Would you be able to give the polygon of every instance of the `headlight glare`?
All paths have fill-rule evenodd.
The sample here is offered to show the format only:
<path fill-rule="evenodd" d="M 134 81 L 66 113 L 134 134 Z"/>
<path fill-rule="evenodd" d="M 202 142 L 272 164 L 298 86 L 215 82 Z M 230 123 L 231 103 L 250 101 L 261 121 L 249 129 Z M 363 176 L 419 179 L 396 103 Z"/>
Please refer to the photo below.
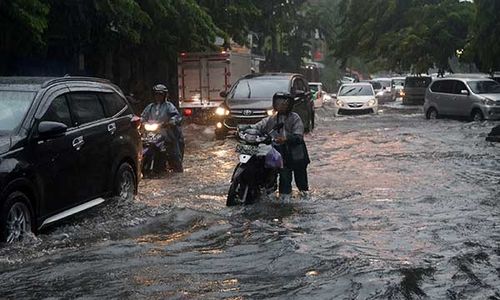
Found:
<path fill-rule="evenodd" d="M 220 116 L 224 116 L 226 113 L 226 109 L 222 107 L 218 107 L 215 112 L 216 115 Z"/>
<path fill-rule="evenodd" d="M 157 123 L 146 123 L 144 126 L 145 130 L 148 131 L 154 131 L 158 130 L 159 126 L 161 126 Z"/>
<path fill-rule="evenodd" d="M 268 116 L 272 116 L 274 114 L 274 110 L 272 109 L 268 110 L 267 109 L 267 114 Z"/>

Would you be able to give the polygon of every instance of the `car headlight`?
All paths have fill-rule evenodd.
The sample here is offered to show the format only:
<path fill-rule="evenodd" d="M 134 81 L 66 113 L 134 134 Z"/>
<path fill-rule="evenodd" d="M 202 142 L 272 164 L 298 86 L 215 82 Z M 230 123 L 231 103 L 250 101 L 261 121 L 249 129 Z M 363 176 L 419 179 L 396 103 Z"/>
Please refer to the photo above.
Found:
<path fill-rule="evenodd" d="M 215 114 L 219 116 L 223 116 L 226 115 L 226 110 L 228 115 L 229 111 L 228 111 L 223 107 L 218 107 L 215 112 Z"/>
<path fill-rule="evenodd" d="M 484 98 L 482 101 L 484 104 L 489 106 L 497 104 L 495 103 L 497 102 L 493 100 L 488 98 Z"/>
<path fill-rule="evenodd" d="M 376 104 L 376 100 L 372 99 L 368 101 L 367 104 L 368 106 L 372 106 Z"/>
<path fill-rule="evenodd" d="M 267 114 L 268 116 L 272 116 L 274 114 L 274 110 L 272 109 L 268 110 L 267 109 Z"/>
<path fill-rule="evenodd" d="M 155 123 L 146 123 L 144 126 L 145 130 L 148 131 L 155 131 L 159 129 L 160 125 L 161 124 Z"/>
<path fill-rule="evenodd" d="M 336 103 L 337 106 L 340 107 L 344 106 L 344 102 L 341 100 L 337 100 Z"/>

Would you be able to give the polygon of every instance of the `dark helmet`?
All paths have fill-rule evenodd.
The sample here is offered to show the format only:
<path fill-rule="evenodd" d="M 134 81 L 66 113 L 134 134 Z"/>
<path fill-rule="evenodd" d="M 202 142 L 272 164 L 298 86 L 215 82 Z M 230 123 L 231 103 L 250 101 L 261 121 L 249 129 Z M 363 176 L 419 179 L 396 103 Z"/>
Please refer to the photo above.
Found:
<path fill-rule="evenodd" d="M 152 89 L 153 93 L 162 93 L 166 94 L 168 93 L 168 89 L 165 85 L 161 84 L 154 85 Z"/>
<path fill-rule="evenodd" d="M 281 101 L 286 101 L 288 106 L 288 107 L 287 111 L 290 112 L 291 111 L 293 107 L 294 99 L 292 95 L 288 93 L 282 92 L 278 92 L 273 95 L 273 100 L 272 102 L 274 110 L 277 110 L 278 103 Z"/>

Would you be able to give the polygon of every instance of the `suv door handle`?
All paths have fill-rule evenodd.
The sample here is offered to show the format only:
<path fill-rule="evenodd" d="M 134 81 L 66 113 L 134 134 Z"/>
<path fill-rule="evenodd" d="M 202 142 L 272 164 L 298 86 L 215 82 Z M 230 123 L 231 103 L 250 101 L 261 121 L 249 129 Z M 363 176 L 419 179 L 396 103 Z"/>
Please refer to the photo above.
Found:
<path fill-rule="evenodd" d="M 113 135 L 116 131 L 117 128 L 115 123 L 110 123 L 107 128 L 108 129 L 108 133 L 109 132 Z"/>
<path fill-rule="evenodd" d="M 78 152 L 81 148 L 85 143 L 84 138 L 83 140 L 83 136 L 80 136 L 76 138 L 72 141 L 72 145 Z"/>

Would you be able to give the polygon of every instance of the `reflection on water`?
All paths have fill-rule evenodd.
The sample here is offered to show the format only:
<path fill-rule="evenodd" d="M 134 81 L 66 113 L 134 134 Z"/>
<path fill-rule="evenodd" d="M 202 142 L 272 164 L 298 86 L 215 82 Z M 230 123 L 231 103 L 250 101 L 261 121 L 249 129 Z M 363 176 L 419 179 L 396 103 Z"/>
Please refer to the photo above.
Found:
<path fill-rule="evenodd" d="M 392 104 L 379 115 L 355 116 L 332 118 L 327 111 L 318 111 L 319 128 L 307 140 L 312 163 L 309 168 L 311 200 L 296 199 L 290 204 L 280 205 L 267 201 L 244 207 L 225 208 L 225 198 L 232 170 L 237 162 L 233 140 L 213 142 L 211 132 L 202 127 L 192 125 L 187 129 L 188 143 L 185 174 L 168 174 L 162 179 L 143 180 L 137 200 L 129 203 L 112 202 L 45 232 L 22 245 L 0 248 L 0 298 L 58 298 L 221 299 L 259 299 L 263 298 L 302 299 L 500 299 L 500 270 L 498 188 L 500 176 L 498 146 L 485 142 L 484 136 L 494 124 L 488 122 L 477 124 L 448 120 L 427 121 L 413 108 L 405 109 Z"/>

